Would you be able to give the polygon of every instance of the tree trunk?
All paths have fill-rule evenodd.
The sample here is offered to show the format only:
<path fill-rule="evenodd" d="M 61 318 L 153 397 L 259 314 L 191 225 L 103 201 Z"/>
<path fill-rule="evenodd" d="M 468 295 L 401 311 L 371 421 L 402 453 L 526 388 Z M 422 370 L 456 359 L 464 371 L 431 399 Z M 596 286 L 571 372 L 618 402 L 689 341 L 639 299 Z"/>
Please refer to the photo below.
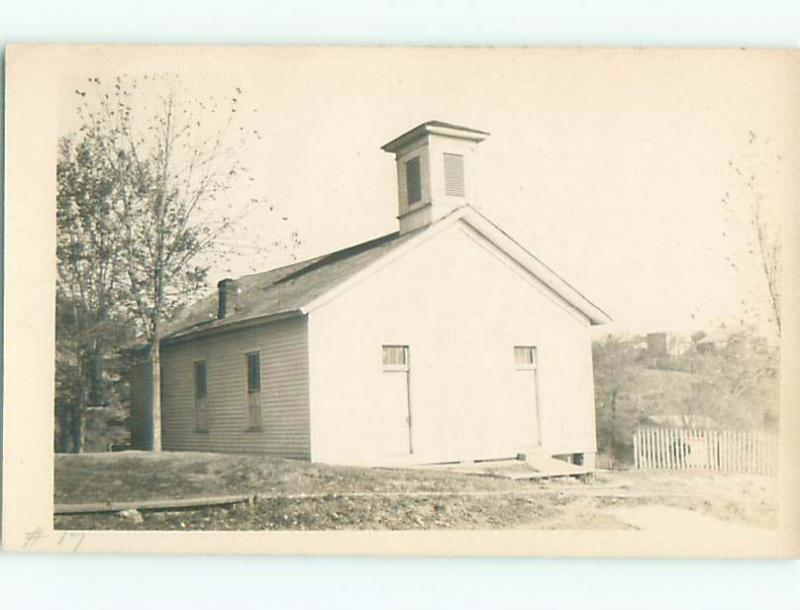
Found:
<path fill-rule="evenodd" d="M 159 201 L 156 216 L 157 246 L 155 265 L 153 270 L 154 292 L 153 311 L 152 315 L 151 360 L 152 373 L 151 377 L 152 431 L 152 442 L 151 451 L 158 452 L 162 451 L 161 408 L 161 385 L 160 352 L 161 319 L 164 302 L 164 276 L 165 256 L 164 239 L 166 207 L 166 196 L 168 184 L 170 152 L 171 147 L 172 105 L 172 97 L 170 97 L 165 127 L 165 143 L 160 180 L 161 185 Z"/>
<path fill-rule="evenodd" d="M 158 452 L 162 451 L 161 408 L 161 396 L 160 343 L 160 339 L 156 333 L 150 351 L 151 381 L 151 451 Z"/>
<path fill-rule="evenodd" d="M 613 391 L 610 405 L 611 423 L 610 457 L 612 470 L 615 466 L 616 454 L 616 405 L 619 388 L 615 388 Z"/>
<path fill-rule="evenodd" d="M 79 454 L 83 452 L 84 438 L 84 429 L 83 412 L 86 399 L 86 385 L 85 370 L 83 358 L 85 352 L 80 347 L 77 352 L 77 364 L 78 390 L 75 402 L 71 405 L 70 412 L 70 434 L 72 442 L 72 453 Z"/>
<path fill-rule="evenodd" d="M 68 405 L 61 404 L 57 407 L 58 427 L 58 431 L 56 447 L 56 451 L 59 453 L 67 453 L 69 450 L 70 428 L 70 411 Z"/>
<path fill-rule="evenodd" d="M 70 429 L 72 441 L 72 452 L 78 454 L 83 453 L 84 439 L 84 429 L 83 406 L 82 401 L 78 401 L 72 406 L 71 421 Z"/>

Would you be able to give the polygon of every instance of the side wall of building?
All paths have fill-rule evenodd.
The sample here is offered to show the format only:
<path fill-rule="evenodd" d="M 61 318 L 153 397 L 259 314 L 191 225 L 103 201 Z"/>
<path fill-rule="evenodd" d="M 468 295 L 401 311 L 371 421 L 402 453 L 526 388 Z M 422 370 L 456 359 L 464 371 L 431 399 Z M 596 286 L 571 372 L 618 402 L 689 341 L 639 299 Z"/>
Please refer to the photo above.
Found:
<path fill-rule="evenodd" d="M 435 461 L 508 457 L 517 449 L 540 443 L 542 450 L 551 454 L 590 453 L 596 450 L 590 329 L 588 319 L 558 298 L 466 224 L 459 223 L 413 249 L 309 314 L 312 439 L 312 460 L 337 463 L 378 463 L 402 454 L 402 434 L 395 434 L 402 423 L 403 384 L 396 371 L 387 371 L 382 362 L 382 345 L 408 346 L 410 365 L 408 389 L 411 406 L 414 461 Z M 535 374 L 516 365 L 514 346 L 534 346 L 539 360 Z"/>
<path fill-rule="evenodd" d="M 260 453 L 286 457 L 308 459 L 310 454 L 309 427 L 308 354 L 307 319 L 302 316 L 162 346 L 162 429 L 164 449 L 242 453 Z M 261 400 L 262 422 L 260 430 L 249 430 L 246 353 L 260 352 Z M 195 362 L 206 362 L 208 431 L 197 430 L 194 372 Z"/>

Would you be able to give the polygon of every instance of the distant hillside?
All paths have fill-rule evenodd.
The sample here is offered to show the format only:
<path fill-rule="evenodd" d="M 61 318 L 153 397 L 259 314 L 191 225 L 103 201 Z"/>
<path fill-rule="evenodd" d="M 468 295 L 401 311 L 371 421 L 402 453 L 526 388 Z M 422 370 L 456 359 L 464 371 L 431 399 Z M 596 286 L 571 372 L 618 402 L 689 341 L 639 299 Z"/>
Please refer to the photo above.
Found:
<path fill-rule="evenodd" d="M 773 429 L 777 427 L 778 399 L 778 352 L 759 338 L 742 332 L 712 351 L 696 344 L 679 355 L 649 356 L 643 338 L 622 338 L 611 336 L 595 342 L 593 349 L 598 440 L 598 450 L 626 461 L 632 456 L 632 433 L 639 425 L 727 429 Z"/>

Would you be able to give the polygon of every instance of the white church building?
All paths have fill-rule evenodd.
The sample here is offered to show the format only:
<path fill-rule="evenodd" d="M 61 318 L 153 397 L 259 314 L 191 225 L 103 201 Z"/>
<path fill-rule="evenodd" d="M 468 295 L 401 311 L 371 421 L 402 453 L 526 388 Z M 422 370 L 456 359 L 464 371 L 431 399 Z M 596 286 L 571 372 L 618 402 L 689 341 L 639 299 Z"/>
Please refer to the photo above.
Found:
<path fill-rule="evenodd" d="M 261 273 L 220 281 L 218 293 L 196 303 L 175 320 L 162 342 L 162 440 L 164 450 L 258 453 L 337 464 L 376 465 L 498 459 L 526 455 L 558 456 L 591 467 L 596 449 L 590 326 L 610 321 L 604 312 L 470 204 L 472 157 L 488 133 L 432 120 L 405 133 L 382 147 L 396 159 L 398 194 L 398 231 L 339 251 Z M 145 365 L 131 379 L 133 446 L 146 447 L 152 435 Z"/>

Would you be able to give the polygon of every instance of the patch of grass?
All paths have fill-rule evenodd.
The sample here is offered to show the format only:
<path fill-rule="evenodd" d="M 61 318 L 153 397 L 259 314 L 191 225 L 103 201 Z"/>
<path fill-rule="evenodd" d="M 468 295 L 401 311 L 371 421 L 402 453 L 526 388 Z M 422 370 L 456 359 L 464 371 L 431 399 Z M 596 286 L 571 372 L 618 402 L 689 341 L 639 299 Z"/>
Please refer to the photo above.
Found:
<path fill-rule="evenodd" d="M 333 466 L 259 455 L 238 455 L 183 452 L 166 452 L 155 454 L 144 452 L 124 452 L 103 454 L 57 455 L 55 463 L 55 503 L 77 503 L 131 501 L 158 498 L 183 498 L 216 495 L 259 493 L 335 493 L 385 491 L 445 491 L 518 489 L 521 483 L 500 479 L 442 472 Z M 522 482 L 523 486 L 535 489 L 538 483 Z"/>
<path fill-rule="evenodd" d="M 718 519 L 759 527 L 777 526 L 776 481 L 762 476 L 683 472 L 627 472 L 599 473 L 582 482 L 571 478 L 525 481 L 419 469 L 387 469 L 334 466 L 255 455 L 126 452 L 113 454 L 56 455 L 55 503 L 115 502 L 238 494 L 262 495 L 250 504 L 176 511 L 142 512 L 142 523 L 133 523 L 114 514 L 93 514 L 55 517 L 56 529 L 233 530 L 285 530 L 374 529 L 378 530 L 534 528 L 541 529 L 618 529 L 631 527 L 611 514 L 611 509 L 655 504 L 692 510 Z"/>

